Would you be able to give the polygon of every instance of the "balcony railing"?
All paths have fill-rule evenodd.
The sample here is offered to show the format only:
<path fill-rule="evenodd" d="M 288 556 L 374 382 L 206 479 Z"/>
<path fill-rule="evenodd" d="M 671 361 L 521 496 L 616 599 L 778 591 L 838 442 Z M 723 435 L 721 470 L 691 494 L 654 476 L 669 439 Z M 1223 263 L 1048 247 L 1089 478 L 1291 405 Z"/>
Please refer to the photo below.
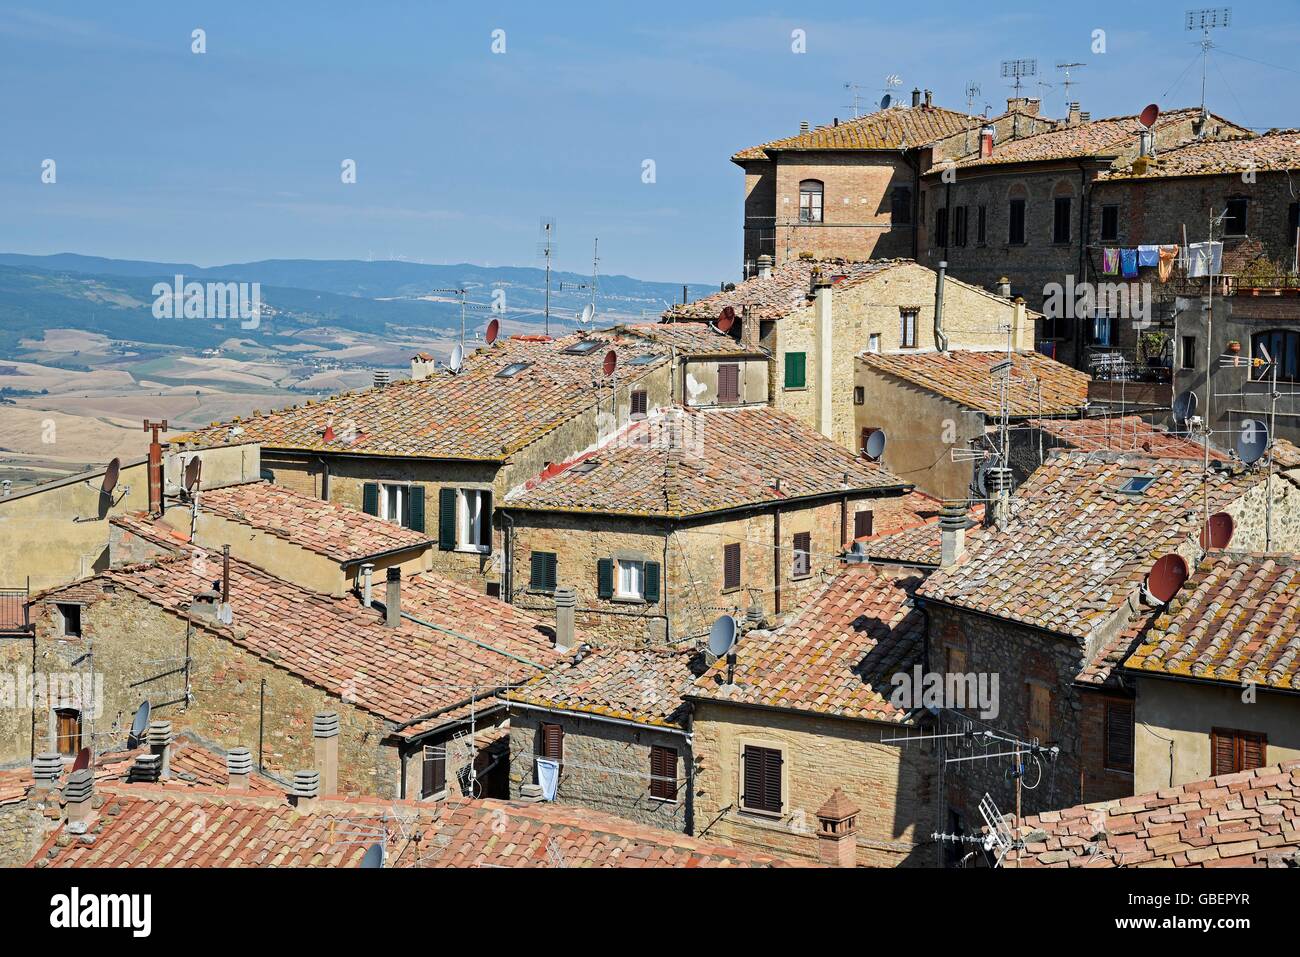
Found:
<path fill-rule="evenodd" d="M 27 603 L 29 595 L 28 588 L 0 588 L 0 633 L 22 633 L 30 630 L 30 624 L 28 618 Z"/>
<path fill-rule="evenodd" d="M 1166 383 L 1172 380 L 1172 362 L 1167 356 L 1141 356 L 1136 349 L 1092 346 L 1088 352 L 1088 371 L 1096 382 L 1135 382 Z"/>

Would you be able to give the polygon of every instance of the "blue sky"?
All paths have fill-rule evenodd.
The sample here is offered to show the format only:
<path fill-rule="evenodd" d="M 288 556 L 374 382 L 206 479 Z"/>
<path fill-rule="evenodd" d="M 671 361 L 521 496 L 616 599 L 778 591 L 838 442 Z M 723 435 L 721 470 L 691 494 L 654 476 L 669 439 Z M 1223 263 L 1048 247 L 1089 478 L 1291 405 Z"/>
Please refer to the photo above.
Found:
<path fill-rule="evenodd" d="M 1096 117 L 1135 112 L 1151 101 L 1170 107 L 1199 102 L 1200 68 L 1181 4 L 995 3 L 635 3 L 301 2 L 101 3 L 0 4 L 0 79 L 6 92 L 0 154 L 0 249 L 35 254 L 61 252 L 212 264 L 268 258 L 402 258 L 419 261 L 535 265 L 539 218 L 556 217 L 561 268 L 589 271 L 592 236 L 601 236 L 602 271 L 665 281 L 715 282 L 736 277 L 740 261 L 742 176 L 728 158 L 734 150 L 852 113 L 846 81 L 860 83 L 867 103 L 879 100 L 888 74 L 901 75 L 903 96 L 915 86 L 932 88 L 937 104 L 963 109 L 967 82 L 982 85 L 981 103 L 1001 109 L 1010 91 L 998 74 L 1002 58 L 1038 57 L 1045 110 L 1061 113 L 1058 61 L 1086 61 L 1073 94 Z M 1295 99 L 1300 12 L 1294 0 L 1238 2 L 1209 67 L 1209 108 L 1251 127 L 1300 126 Z M 57 162 L 57 183 L 40 183 L 42 160 Z M 207 53 L 191 53 L 191 31 L 206 30 Z M 339 181 L 345 158 L 357 163 L 357 183 Z M 505 54 L 492 53 L 492 30 L 505 30 Z M 806 54 L 791 52 L 795 29 L 806 31 Z M 1106 53 L 1092 53 L 1093 30 L 1105 30 Z M 655 183 L 641 182 L 645 159 L 655 161 Z"/>

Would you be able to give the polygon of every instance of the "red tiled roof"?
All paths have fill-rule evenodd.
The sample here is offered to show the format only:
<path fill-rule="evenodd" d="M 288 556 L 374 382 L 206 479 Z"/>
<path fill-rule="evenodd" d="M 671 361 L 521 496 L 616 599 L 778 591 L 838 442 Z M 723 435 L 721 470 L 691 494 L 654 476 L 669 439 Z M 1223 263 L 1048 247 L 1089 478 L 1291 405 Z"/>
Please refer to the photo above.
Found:
<path fill-rule="evenodd" d="M 953 350 L 946 353 L 928 352 L 862 353 L 859 358 L 868 368 L 897 377 L 912 385 L 989 415 L 999 413 L 1001 406 L 1001 382 L 990 370 L 1007 359 L 1006 352 Z M 1086 404 L 1089 376 L 1036 351 L 1011 353 L 1010 415 L 1014 417 L 1079 413 Z"/>
<path fill-rule="evenodd" d="M 643 337 L 665 347 L 675 349 L 679 356 L 704 357 L 759 356 L 765 355 L 761 349 L 756 351 L 746 348 L 730 336 L 717 332 L 710 323 L 702 321 L 680 321 L 636 324 L 619 327 L 630 334 Z"/>
<path fill-rule="evenodd" d="M 1004 866 L 1041 867 L 1255 867 L 1300 865 L 1300 761 L 1291 761 L 1106 802 L 1072 807 L 1025 818 L 1019 834 L 1026 843 L 1023 853 L 1012 850 Z"/>
<path fill-rule="evenodd" d="M 904 107 L 892 106 L 858 118 L 825 126 L 742 150 L 732 156 L 733 162 L 769 158 L 769 152 L 784 150 L 892 150 L 921 147 L 955 133 L 982 126 L 986 121 L 982 116 L 969 115 L 933 106 Z"/>
<path fill-rule="evenodd" d="M 1205 447 L 1185 436 L 1174 433 L 1144 420 L 1139 415 L 1125 415 L 1078 419 L 1035 419 L 1028 422 L 1028 426 L 1040 429 L 1059 442 L 1048 447 L 1064 447 L 1086 451 L 1129 451 L 1161 457 L 1204 459 Z M 1228 456 L 1211 446 L 1210 460 L 1226 461 Z"/>
<path fill-rule="evenodd" d="M 878 464 L 854 455 L 792 417 L 767 407 L 728 409 L 669 409 L 632 423 L 597 448 L 543 474 L 505 497 L 502 507 L 555 511 L 675 517 L 855 490 L 905 489 L 905 483 Z"/>
<path fill-rule="evenodd" d="M 432 542 L 427 535 L 341 505 L 296 492 L 284 486 L 263 482 L 255 482 L 199 492 L 199 509 L 270 534 L 307 550 L 338 561 L 343 564 L 394 551 L 418 548 Z"/>
<path fill-rule="evenodd" d="M 1208 554 L 1154 624 L 1124 666 L 1131 671 L 1193 678 L 1241 687 L 1250 682 L 1281 690 L 1300 691 L 1300 557 L 1222 552 Z"/>
<path fill-rule="evenodd" d="M 1100 180 L 1148 179 L 1230 174 L 1237 174 L 1250 170 L 1257 172 L 1300 170 L 1300 129 L 1272 130 L 1260 136 L 1239 136 L 1192 142 L 1159 153 L 1154 161 L 1138 167 L 1131 165 L 1101 174 Z"/>
<path fill-rule="evenodd" d="M 836 259 L 800 259 L 789 260 L 774 268 L 768 277 L 753 277 L 735 285 L 734 289 L 719 292 L 687 304 L 674 305 L 662 315 L 665 321 L 715 321 L 726 306 L 732 306 L 738 317 L 746 306 L 752 319 L 779 319 L 810 303 L 811 278 L 814 270 L 820 270 L 839 287 L 852 286 L 902 264 L 914 263 L 904 259 L 859 261 Z"/>
<path fill-rule="evenodd" d="M 938 525 L 938 510 L 941 504 L 936 500 L 930 499 L 934 506 L 927 515 L 918 514 L 917 523 L 898 530 L 861 539 L 867 557 L 873 561 L 915 565 L 938 566 L 941 560 L 941 531 Z M 977 503 L 971 507 L 969 514 L 972 521 L 977 522 L 983 518 L 984 505 Z"/>
<path fill-rule="evenodd" d="M 919 573 L 863 564 L 845 566 L 787 625 L 770 632 L 750 632 L 737 642 L 734 683 L 726 684 L 727 662 L 721 658 L 694 685 L 690 697 L 743 705 L 755 705 L 842 717 L 898 723 L 906 721 L 909 714 L 890 703 L 892 674 L 907 671 L 922 660 L 925 618 L 910 598 L 923 579 Z"/>

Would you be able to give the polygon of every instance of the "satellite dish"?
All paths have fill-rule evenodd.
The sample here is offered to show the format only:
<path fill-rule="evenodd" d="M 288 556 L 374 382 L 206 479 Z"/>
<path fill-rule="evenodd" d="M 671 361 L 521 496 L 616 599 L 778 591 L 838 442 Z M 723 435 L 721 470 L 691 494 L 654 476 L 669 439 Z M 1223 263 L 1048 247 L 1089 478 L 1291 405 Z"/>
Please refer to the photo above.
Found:
<path fill-rule="evenodd" d="M 368 848 L 359 866 L 363 869 L 371 869 L 382 868 L 385 860 L 385 849 L 383 843 L 381 842 L 372 845 Z"/>
<path fill-rule="evenodd" d="M 464 359 L 464 349 L 462 345 L 458 344 L 454 346 L 449 359 L 449 368 L 454 372 L 458 372 L 462 368 Z"/>
<path fill-rule="evenodd" d="M 721 311 L 716 322 L 716 326 L 719 332 L 724 333 L 728 333 L 734 324 L 736 317 L 734 308 L 730 306 L 726 306 Z"/>
<path fill-rule="evenodd" d="M 1205 549 L 1222 549 L 1227 547 L 1231 540 L 1235 529 L 1235 523 L 1231 515 L 1225 512 L 1220 512 L 1210 516 L 1207 526 L 1202 529 L 1200 540 L 1201 547 Z"/>
<path fill-rule="evenodd" d="M 865 445 L 864 451 L 867 457 L 872 461 L 878 461 L 881 457 L 885 449 L 887 437 L 884 429 L 878 429 L 869 436 Z"/>
<path fill-rule="evenodd" d="M 579 317 L 579 321 L 583 324 L 588 324 L 592 322 L 595 314 L 595 308 L 594 304 L 589 303 L 584 306 Z"/>
<path fill-rule="evenodd" d="M 84 747 L 78 752 L 71 769 L 72 773 L 89 767 L 91 758 L 91 753 L 89 747 Z"/>
<path fill-rule="evenodd" d="M 146 699 L 139 707 L 133 719 L 130 733 L 128 737 L 128 746 L 132 748 L 138 747 L 142 741 L 150 720 L 151 710 L 150 704 Z"/>
<path fill-rule="evenodd" d="M 494 343 L 498 337 L 500 332 L 500 321 L 494 317 L 488 324 L 485 335 L 486 342 L 490 345 Z"/>
<path fill-rule="evenodd" d="M 1158 104 L 1152 103 L 1145 107 L 1142 111 L 1139 117 L 1139 122 L 1148 129 L 1154 126 L 1160 114 L 1160 110 Z"/>
<path fill-rule="evenodd" d="M 883 110 L 888 109 L 892 102 L 892 97 L 890 94 L 886 93 L 882 98 L 880 102 L 880 109 Z"/>
<path fill-rule="evenodd" d="M 1185 390 L 1176 397 L 1172 409 L 1172 415 L 1175 423 L 1181 427 L 1186 425 L 1189 420 L 1196 412 L 1198 401 L 1197 393 L 1190 390 Z"/>
<path fill-rule="evenodd" d="M 101 487 L 101 493 L 110 497 L 118 481 L 120 473 L 120 459 L 115 457 L 108 464 L 105 470 Z"/>
<path fill-rule="evenodd" d="M 725 613 L 717 619 L 711 627 L 708 648 L 711 654 L 718 658 L 725 656 L 731 651 L 735 644 L 738 627 L 735 617 Z"/>
<path fill-rule="evenodd" d="M 1147 577 L 1147 590 L 1160 604 L 1167 604 L 1177 593 L 1188 577 L 1188 566 L 1180 555 L 1172 553 L 1162 557 L 1155 562 Z"/>
<path fill-rule="evenodd" d="M 184 480 L 184 485 L 187 492 L 193 492 L 199 485 L 202 461 L 200 457 L 195 454 L 187 463 L 185 467 Z"/>
<path fill-rule="evenodd" d="M 1262 421 L 1245 418 L 1242 422 L 1236 445 L 1236 451 L 1241 460 L 1247 464 L 1253 464 L 1263 457 L 1268 450 L 1270 437 L 1267 425 Z"/>
<path fill-rule="evenodd" d="M 613 374 L 617 367 L 618 359 L 616 352 L 611 349 L 605 354 L 602 365 L 604 375 L 609 376 Z"/>

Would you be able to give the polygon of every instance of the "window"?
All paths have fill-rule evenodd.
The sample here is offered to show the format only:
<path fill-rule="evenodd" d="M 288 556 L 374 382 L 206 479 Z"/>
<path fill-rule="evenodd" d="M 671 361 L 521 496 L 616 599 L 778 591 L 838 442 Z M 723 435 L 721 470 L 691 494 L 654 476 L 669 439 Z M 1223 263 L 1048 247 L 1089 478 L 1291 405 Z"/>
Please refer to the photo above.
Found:
<path fill-rule="evenodd" d="M 491 506 L 491 492 L 484 490 L 458 489 L 457 494 L 457 549 L 485 553 L 491 548 L 490 530 Z"/>
<path fill-rule="evenodd" d="M 446 790 L 446 768 L 445 745 L 440 745 L 425 748 L 422 768 L 421 797 L 427 798 Z"/>
<path fill-rule="evenodd" d="M 1211 776 L 1238 772 L 1264 766 L 1266 762 L 1267 748 L 1267 739 L 1265 734 L 1236 730 L 1214 728 L 1211 734 Z"/>
<path fill-rule="evenodd" d="M 724 590 L 730 590 L 739 588 L 741 583 L 741 545 L 737 542 L 724 545 L 723 552 Z"/>
<path fill-rule="evenodd" d="M 1057 197 L 1054 201 L 1053 232 L 1053 242 L 1057 244 L 1066 244 L 1070 242 L 1071 234 L 1071 197 Z"/>
<path fill-rule="evenodd" d="M 81 713 L 73 709 L 57 709 L 55 713 L 56 749 L 59 754 L 70 756 L 76 756 L 81 750 L 81 738 L 82 734 Z"/>
<path fill-rule="evenodd" d="M 935 210 L 935 234 L 933 244 L 934 246 L 947 247 L 948 243 L 948 217 L 949 215 L 947 207 L 942 207 Z"/>
<path fill-rule="evenodd" d="M 911 188 L 904 186 L 898 186 L 891 189 L 891 225 L 912 225 L 912 197 Z"/>
<path fill-rule="evenodd" d="M 953 246 L 963 247 L 967 245 L 967 231 L 968 207 L 964 206 L 959 206 L 954 209 L 953 237 L 952 242 Z"/>
<path fill-rule="evenodd" d="M 1247 221 L 1248 199 L 1244 197 L 1234 197 L 1227 200 L 1223 227 L 1225 236 L 1245 236 L 1247 232 Z"/>
<path fill-rule="evenodd" d="M 567 354 L 583 355 L 587 355 L 597 350 L 605 344 L 601 339 L 583 339 L 564 349 L 563 352 Z"/>
<path fill-rule="evenodd" d="M 1103 205 L 1101 211 L 1101 231 L 1100 238 L 1104 241 L 1117 241 L 1119 237 L 1119 205 Z"/>
<path fill-rule="evenodd" d="M 800 198 L 799 221 L 803 223 L 821 223 L 823 219 L 823 204 L 824 186 L 822 182 L 815 180 L 806 180 L 800 183 Z"/>
<path fill-rule="evenodd" d="M 900 309 L 900 348 L 916 348 L 916 329 L 918 310 L 914 309 Z"/>
<path fill-rule="evenodd" d="M 1008 241 L 1010 245 L 1024 245 L 1026 241 L 1026 201 L 1022 199 L 1012 199 L 1009 203 L 1009 218 Z"/>
<path fill-rule="evenodd" d="M 379 516 L 390 522 L 402 524 L 407 494 L 407 486 L 400 485 L 380 484 L 380 509 Z"/>
<path fill-rule="evenodd" d="M 853 392 L 853 401 L 855 405 L 864 405 L 865 401 L 865 388 L 862 386 L 855 386 Z"/>
<path fill-rule="evenodd" d="M 677 799 L 678 782 L 677 769 L 677 752 L 675 748 L 663 746 L 652 746 L 650 750 L 650 796 L 656 800 L 673 801 Z"/>
<path fill-rule="evenodd" d="M 869 337 L 867 352 L 879 354 L 881 347 L 881 337 L 879 333 L 871 333 Z"/>
<path fill-rule="evenodd" d="M 807 532 L 794 533 L 793 540 L 793 555 L 792 578 L 802 578 L 811 575 L 811 534 Z"/>
<path fill-rule="evenodd" d="M 597 561 L 597 593 L 599 598 L 609 600 L 640 601 L 650 604 L 660 601 L 661 567 L 659 563 L 636 558 L 602 558 Z"/>
<path fill-rule="evenodd" d="M 1184 335 L 1182 341 L 1181 368 L 1186 370 L 1195 369 L 1196 365 L 1197 343 L 1197 336 Z"/>
<path fill-rule="evenodd" d="M 564 733 L 561 725 L 550 723 L 542 723 L 539 736 L 540 756 L 560 763 L 563 759 L 563 741 Z"/>
<path fill-rule="evenodd" d="M 81 625 L 81 606 L 77 604 L 63 603 L 57 603 L 56 608 L 59 616 L 60 634 L 65 637 L 82 637 Z"/>
<path fill-rule="evenodd" d="M 802 389 L 806 387 L 806 352 L 785 352 L 785 380 L 784 385 L 786 389 Z"/>
<path fill-rule="evenodd" d="M 946 662 L 945 663 L 947 674 L 952 675 L 965 675 L 968 671 L 968 662 L 966 649 L 955 645 L 947 645 L 945 649 Z"/>
<path fill-rule="evenodd" d="M 854 529 L 854 538 L 865 538 L 874 535 L 874 510 L 866 509 L 855 512 Z"/>
<path fill-rule="evenodd" d="M 1300 230 L 1300 202 L 1294 202 L 1289 205 L 1288 212 L 1288 232 L 1286 237 L 1286 241 L 1288 248 L 1294 249 L 1297 243 L 1297 231 Z"/>
<path fill-rule="evenodd" d="M 1048 687 L 1034 683 L 1026 684 L 1027 691 L 1028 735 L 1043 744 L 1050 740 L 1051 730 L 1051 692 Z"/>
<path fill-rule="evenodd" d="M 1113 318 L 1108 316 L 1095 316 L 1091 321 L 1089 334 L 1091 344 L 1102 347 L 1111 347 L 1113 340 Z"/>
<path fill-rule="evenodd" d="M 1277 363 L 1277 377 L 1279 381 L 1295 382 L 1300 381 L 1300 332 L 1287 330 L 1271 330 L 1255 334 L 1252 338 L 1252 358 L 1263 359 L 1266 351 L 1273 362 Z M 1271 380 L 1274 370 L 1268 366 L 1262 366 L 1252 371 L 1252 377 L 1261 380 Z"/>
<path fill-rule="evenodd" d="M 780 750 L 746 745 L 743 751 L 743 788 L 741 796 L 741 804 L 744 809 L 775 814 L 781 813 L 782 805 L 781 770 L 783 761 Z"/>
<path fill-rule="evenodd" d="M 1145 492 L 1157 479 L 1152 476 L 1135 476 L 1128 479 L 1119 486 L 1118 491 L 1123 494 L 1135 495 L 1139 495 Z"/>
<path fill-rule="evenodd" d="M 634 416 L 644 416 L 647 411 L 647 392 L 644 390 L 636 390 L 631 393 L 630 399 L 631 413 Z"/>
<path fill-rule="evenodd" d="M 739 365 L 734 363 L 725 363 L 718 366 L 718 401 L 725 403 L 733 403 L 740 401 L 739 380 Z"/>
<path fill-rule="evenodd" d="M 1104 767 L 1109 770 L 1133 772 L 1134 744 L 1134 710 L 1132 701 L 1124 700 L 1108 700 L 1105 704 L 1105 718 Z"/>
<path fill-rule="evenodd" d="M 557 582 L 557 554 L 553 552 L 546 552 L 532 551 L 530 555 L 530 590 L 542 592 L 554 592 Z"/>
<path fill-rule="evenodd" d="M 496 374 L 496 377 L 507 378 L 513 377 L 531 365 L 533 363 L 527 362 L 516 362 L 508 365 Z"/>
<path fill-rule="evenodd" d="M 986 244 L 987 238 L 987 207 L 981 204 L 977 210 L 976 240 L 977 244 L 982 246 Z"/>
<path fill-rule="evenodd" d="M 367 482 L 363 484 L 362 511 L 400 525 L 419 531 L 425 531 L 425 490 L 423 486 L 388 483 Z"/>
<path fill-rule="evenodd" d="M 644 596 L 645 563 L 642 561 L 619 559 L 616 564 L 617 575 L 615 596 L 626 599 L 643 600 Z"/>

